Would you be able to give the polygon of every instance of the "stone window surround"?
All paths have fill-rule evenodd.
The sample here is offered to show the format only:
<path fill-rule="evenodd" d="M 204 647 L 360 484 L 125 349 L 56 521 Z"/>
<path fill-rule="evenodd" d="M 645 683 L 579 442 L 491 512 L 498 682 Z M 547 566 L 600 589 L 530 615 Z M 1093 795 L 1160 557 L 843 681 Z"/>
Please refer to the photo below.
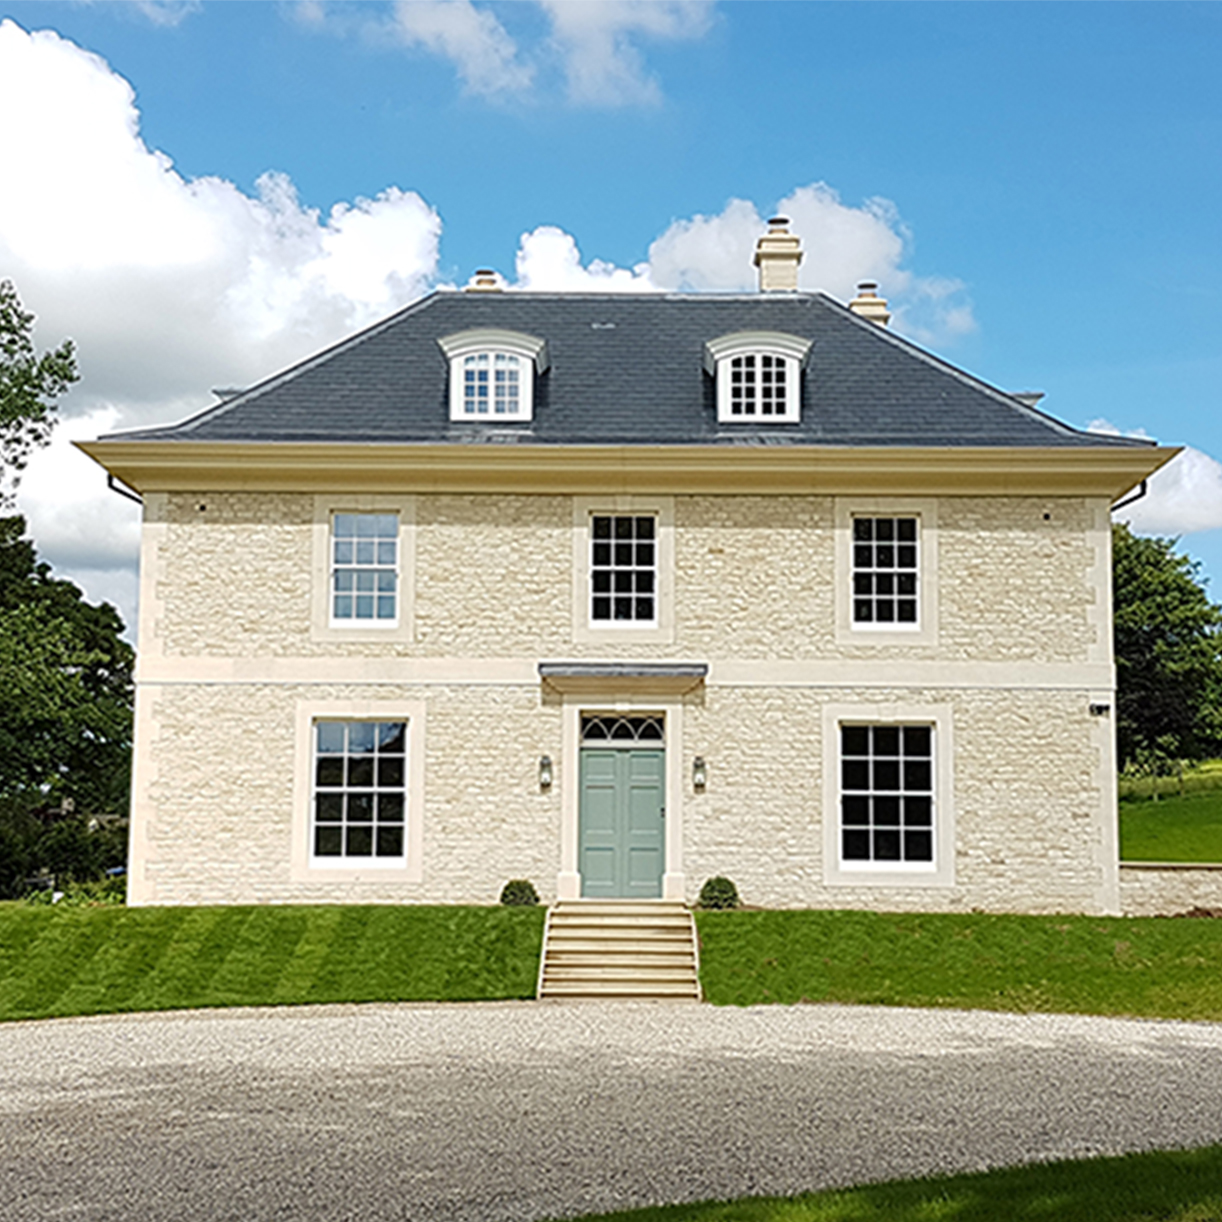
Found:
<path fill-rule="evenodd" d="M 361 700 L 297 700 L 295 710 L 294 776 L 290 874 L 293 882 L 372 883 L 382 885 L 389 882 L 416 883 L 423 881 L 423 822 L 426 710 L 424 701 L 367 699 Z M 379 864 L 375 857 L 356 865 L 346 858 L 341 865 L 316 863 L 311 854 L 313 779 L 315 764 L 314 723 L 327 720 L 364 721 L 403 721 L 407 723 L 405 806 L 405 859 Z"/>
<path fill-rule="evenodd" d="M 835 567 L 835 638 L 838 645 L 874 646 L 915 645 L 936 646 L 938 642 L 938 536 L 937 498 L 871 496 L 834 498 L 833 519 Z M 852 522 L 858 516 L 881 517 L 916 517 L 918 524 L 918 621 L 915 625 L 855 623 L 852 614 L 853 580 L 852 545 Z"/>
<path fill-rule="evenodd" d="M 311 639 L 317 641 L 411 641 L 414 637 L 415 554 L 416 510 L 415 497 L 378 494 L 318 494 L 314 498 L 311 532 Z M 331 618 L 331 522 L 335 513 L 396 513 L 399 519 L 397 613 L 396 621 L 359 620 L 336 621 Z"/>
<path fill-rule="evenodd" d="M 950 705 L 942 704 L 873 703 L 836 703 L 823 706 L 822 741 L 823 882 L 828 887 L 950 887 L 955 885 L 955 825 L 953 713 Z M 840 788 L 840 727 L 845 724 L 923 724 L 933 727 L 934 863 L 841 862 Z"/>
<path fill-rule="evenodd" d="M 611 495 L 600 497 L 574 497 L 572 537 L 572 604 L 573 638 L 575 643 L 621 644 L 670 643 L 674 640 L 675 614 L 675 559 L 674 496 Z M 634 624 L 622 621 L 593 621 L 591 617 L 592 517 L 607 515 L 653 516 L 656 520 L 656 621 L 648 624 Z"/>
<path fill-rule="evenodd" d="M 479 328 L 456 333 L 438 339 L 438 343 L 449 365 L 449 413 L 451 421 L 484 424 L 511 424 L 530 421 L 533 417 L 533 393 L 535 376 L 545 372 L 550 362 L 545 339 L 514 331 L 492 328 Z M 464 359 L 481 353 L 493 359 L 499 354 L 517 357 L 519 361 L 518 410 L 515 414 L 495 413 L 472 415 L 465 410 Z"/>

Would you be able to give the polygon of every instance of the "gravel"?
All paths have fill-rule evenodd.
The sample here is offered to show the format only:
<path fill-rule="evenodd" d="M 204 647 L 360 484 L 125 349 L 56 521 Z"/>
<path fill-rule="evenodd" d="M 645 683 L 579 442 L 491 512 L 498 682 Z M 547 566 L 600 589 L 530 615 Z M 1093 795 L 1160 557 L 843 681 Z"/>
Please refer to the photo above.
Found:
<path fill-rule="evenodd" d="M 467 1220 L 517 1222 L 667 1202 L 801 1191 L 878 1179 L 978 1169 L 1018 1162 L 1222 1142 L 1222 1025 L 1056 1016 L 829 1006 L 718 1008 L 697 1005 L 508 1003 L 459 1005 L 373 1005 L 206 1011 L 17 1023 L 0 1026 L 0 1219 L 178 1220 Z"/>

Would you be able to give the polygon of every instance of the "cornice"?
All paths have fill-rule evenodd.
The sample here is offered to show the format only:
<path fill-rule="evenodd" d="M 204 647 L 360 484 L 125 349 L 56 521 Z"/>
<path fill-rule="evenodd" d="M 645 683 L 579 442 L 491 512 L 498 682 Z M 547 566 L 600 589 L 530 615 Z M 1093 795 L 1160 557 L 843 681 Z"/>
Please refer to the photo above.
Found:
<path fill-rule="evenodd" d="M 121 481 L 140 492 L 203 490 L 230 491 L 520 493 L 593 494 L 624 493 L 794 495 L 1074 495 L 1119 498 L 1180 452 L 1179 447 L 896 447 L 708 445 L 676 446 L 287 443 L 132 441 L 118 439 L 73 443 Z"/>

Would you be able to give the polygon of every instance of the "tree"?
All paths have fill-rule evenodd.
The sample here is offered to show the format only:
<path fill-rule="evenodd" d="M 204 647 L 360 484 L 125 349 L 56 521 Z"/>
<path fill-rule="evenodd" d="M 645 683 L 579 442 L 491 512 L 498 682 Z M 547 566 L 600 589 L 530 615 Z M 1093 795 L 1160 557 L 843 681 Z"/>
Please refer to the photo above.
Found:
<path fill-rule="evenodd" d="M 1218 752 L 1222 745 L 1222 610 L 1209 601 L 1199 574 L 1199 563 L 1175 551 L 1175 539 L 1137 537 L 1122 523 L 1113 526 L 1114 646 L 1117 670 L 1117 733 L 1121 765 L 1168 758 L 1199 759 Z"/>
<path fill-rule="evenodd" d="M 54 423 L 55 402 L 78 378 L 73 341 L 65 340 L 54 350 L 37 355 L 31 336 L 34 315 L 24 310 L 12 282 L 4 279 L 0 284 L 0 469 L 9 491 L 0 483 L 0 509 L 12 503 L 12 494 L 33 450 L 48 443 Z"/>
<path fill-rule="evenodd" d="M 24 519 L 13 517 L 0 519 L 0 800 L 36 800 L 42 804 L 70 799 L 78 810 L 93 814 L 120 813 L 126 808 L 131 742 L 134 651 L 121 637 L 124 625 L 110 604 L 90 605 L 75 584 L 51 577 L 49 565 L 37 562 L 33 544 L 22 538 Z"/>

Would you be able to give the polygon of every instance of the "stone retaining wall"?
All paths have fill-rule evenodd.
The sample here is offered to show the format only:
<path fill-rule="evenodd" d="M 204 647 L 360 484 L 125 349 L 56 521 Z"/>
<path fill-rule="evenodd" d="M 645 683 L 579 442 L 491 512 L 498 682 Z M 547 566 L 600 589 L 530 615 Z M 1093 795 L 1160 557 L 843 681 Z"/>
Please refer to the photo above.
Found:
<path fill-rule="evenodd" d="M 1122 862 L 1120 866 L 1120 887 L 1121 909 L 1125 916 L 1175 915 L 1196 908 L 1222 909 L 1222 864 L 1172 863 L 1144 863 Z"/>

